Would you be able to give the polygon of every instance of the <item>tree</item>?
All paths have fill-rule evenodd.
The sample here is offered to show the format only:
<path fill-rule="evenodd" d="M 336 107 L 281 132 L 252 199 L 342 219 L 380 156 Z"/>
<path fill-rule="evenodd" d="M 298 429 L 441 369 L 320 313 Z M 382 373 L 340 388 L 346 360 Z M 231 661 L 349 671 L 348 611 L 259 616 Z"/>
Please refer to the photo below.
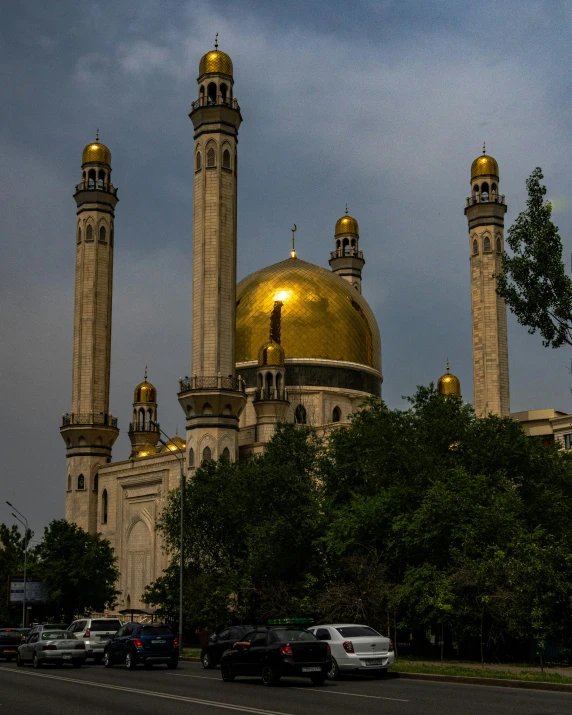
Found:
<path fill-rule="evenodd" d="M 562 244 L 558 230 L 551 220 L 552 205 L 544 200 L 547 188 L 540 183 L 543 178 L 542 169 L 536 168 L 526 182 L 528 192 L 527 207 L 518 217 L 508 232 L 507 242 L 513 252 L 512 257 L 505 253 L 502 260 L 503 272 L 498 278 L 497 292 L 505 301 L 520 323 L 528 328 L 530 333 L 540 332 L 545 346 L 556 348 L 565 344 L 572 345 L 572 281 L 566 274 L 562 256 Z"/>
<path fill-rule="evenodd" d="M 43 541 L 35 548 L 36 565 L 35 572 L 48 588 L 53 617 L 62 617 L 66 621 L 72 621 L 76 615 L 83 615 L 92 611 L 102 611 L 115 605 L 118 592 L 114 587 L 119 575 L 116 565 L 116 559 L 109 541 L 96 534 L 89 534 L 75 524 L 62 520 L 54 520 L 45 528 Z"/>
<path fill-rule="evenodd" d="M 0 527 L 0 583 L 6 589 L 5 596 L 0 594 L 0 625 L 13 626 L 22 621 L 22 606 L 18 605 L 10 605 L 8 601 L 8 582 L 9 576 L 23 573 L 25 541 L 17 526 L 14 525 L 10 528 L 2 523 Z M 29 530 L 26 540 L 29 542 L 33 535 Z"/>

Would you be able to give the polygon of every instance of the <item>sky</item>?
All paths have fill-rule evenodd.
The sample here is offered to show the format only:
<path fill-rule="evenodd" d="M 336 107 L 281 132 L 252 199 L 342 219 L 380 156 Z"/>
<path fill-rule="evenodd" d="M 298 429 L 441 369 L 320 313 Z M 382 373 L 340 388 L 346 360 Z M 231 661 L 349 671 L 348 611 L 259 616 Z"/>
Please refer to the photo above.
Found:
<path fill-rule="evenodd" d="M 170 434 L 184 432 L 184 417 L 176 398 L 179 377 L 190 373 L 193 127 L 187 115 L 196 96 L 199 59 L 213 47 L 215 31 L 234 64 L 235 93 L 244 119 L 239 133 L 238 278 L 288 257 L 292 225 L 296 222 L 298 257 L 326 267 L 336 223 L 347 205 L 360 226 L 360 248 L 364 250 L 363 292 L 377 318 L 383 342 L 383 396 L 390 407 L 406 407 L 402 397 L 440 377 L 448 357 L 467 401 L 473 400 L 468 245 L 464 208 L 470 185 L 470 167 L 484 143 L 500 167 L 500 191 L 507 196 L 506 228 L 526 206 L 525 181 L 536 166 L 542 167 L 567 259 L 571 256 L 572 202 L 569 176 L 572 157 L 572 3 L 564 1 L 498 0 L 492 2 L 388 0 L 191 1 L 60 0 L 56 3 L 24 0 L 4 8 L 0 36 L 0 87 L 3 100 L 0 127 L 0 364 L 2 457 L 0 463 L 0 522 L 13 523 L 7 499 L 27 516 L 38 540 L 50 520 L 63 517 L 66 471 L 65 446 L 58 433 L 62 414 L 70 410 L 75 239 L 74 184 L 81 180 L 81 150 L 98 132 L 112 153 L 113 181 L 120 191 L 116 214 L 110 411 L 119 417 L 120 435 L 113 449 L 114 460 L 129 457 L 128 429 L 134 390 L 148 365 L 149 380 L 157 387 L 161 427 Z M 572 412 L 570 350 L 550 350 L 509 315 L 511 411 L 549 407 Z"/>

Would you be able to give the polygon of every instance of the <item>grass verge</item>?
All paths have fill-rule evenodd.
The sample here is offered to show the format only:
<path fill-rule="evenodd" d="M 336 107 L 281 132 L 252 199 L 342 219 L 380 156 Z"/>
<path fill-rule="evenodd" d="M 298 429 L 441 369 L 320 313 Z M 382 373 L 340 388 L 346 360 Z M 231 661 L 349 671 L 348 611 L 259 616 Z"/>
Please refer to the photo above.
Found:
<path fill-rule="evenodd" d="M 420 662 L 409 661 L 400 659 L 392 666 L 391 671 L 398 673 L 417 673 L 435 675 L 443 675 L 484 678 L 495 678 L 535 682 L 546 682 L 572 685 L 572 677 L 551 673 L 543 673 L 539 670 L 515 672 L 503 670 L 501 665 L 498 670 L 467 667 L 455 665 L 430 665 Z"/>
<path fill-rule="evenodd" d="M 181 655 L 183 657 L 193 657 L 200 658 L 201 650 L 200 648 L 184 648 Z"/>

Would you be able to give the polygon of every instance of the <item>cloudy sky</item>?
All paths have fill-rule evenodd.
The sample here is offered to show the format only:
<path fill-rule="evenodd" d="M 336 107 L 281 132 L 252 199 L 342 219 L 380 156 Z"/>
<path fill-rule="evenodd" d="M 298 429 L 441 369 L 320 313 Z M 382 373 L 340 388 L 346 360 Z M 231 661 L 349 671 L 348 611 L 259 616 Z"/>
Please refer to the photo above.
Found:
<path fill-rule="evenodd" d="M 366 260 L 363 291 L 379 321 L 383 347 L 384 397 L 391 407 L 403 406 L 402 396 L 441 376 L 448 355 L 468 401 L 472 399 L 471 346 L 467 225 L 463 212 L 471 162 L 480 153 L 483 140 L 500 165 L 500 186 L 508 201 L 507 227 L 524 207 L 526 178 L 537 165 L 542 167 L 567 255 L 571 252 L 572 204 L 570 196 L 572 3 L 563 0 L 445 1 L 405 0 L 174 1 L 21 0 L 4 11 L 0 41 L 2 117 L 0 124 L 0 186 L 2 206 L 0 273 L 1 493 L 27 515 L 38 535 L 45 524 L 63 515 L 66 452 L 58 431 L 62 414 L 71 408 L 71 380 L 75 205 L 72 186 L 80 179 L 81 151 L 97 131 L 113 153 L 113 177 L 121 199 L 116 211 L 111 411 L 119 416 L 122 433 L 114 449 L 115 460 L 129 456 L 127 429 L 133 392 L 148 363 L 150 380 L 158 387 L 160 424 L 170 433 L 184 430 L 183 414 L 176 400 L 177 378 L 190 372 L 192 126 L 188 117 L 201 55 L 212 48 L 215 31 L 235 64 L 235 91 L 243 113 L 239 149 L 239 278 L 288 256 L 291 224 L 298 224 L 297 245 L 300 258 L 326 266 L 336 221 L 347 203 L 358 222 Z M 572 411 L 568 350 L 551 351 L 509 317 L 511 410 L 551 407 Z M 0 521 L 12 522 L 9 507 L 0 507 Z"/>

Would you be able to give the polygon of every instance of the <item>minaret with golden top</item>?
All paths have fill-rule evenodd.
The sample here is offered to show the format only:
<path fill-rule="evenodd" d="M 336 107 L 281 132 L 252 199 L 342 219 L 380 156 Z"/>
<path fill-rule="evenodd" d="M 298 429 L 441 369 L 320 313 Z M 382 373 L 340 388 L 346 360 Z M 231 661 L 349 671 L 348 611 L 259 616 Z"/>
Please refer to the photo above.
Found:
<path fill-rule="evenodd" d="M 345 214 L 336 222 L 335 231 L 335 250 L 331 252 L 329 261 L 332 271 L 352 284 L 355 289 L 361 293 L 362 270 L 365 263 L 362 252 L 359 248 L 359 229 L 357 220 L 348 214 L 347 204 Z"/>
<path fill-rule="evenodd" d="M 237 208 L 237 150 L 238 132 L 242 119 L 239 106 L 233 94 L 233 65 L 230 57 L 219 49 L 215 41 L 215 49 L 205 54 L 200 61 L 198 83 L 198 100 L 193 101 L 190 115 L 194 128 L 194 152 L 193 159 L 194 181 L 193 256 L 192 289 L 192 377 L 181 381 L 179 399 L 187 418 L 187 446 L 189 463 L 217 459 L 223 455 L 233 461 L 238 458 L 238 419 L 246 403 L 242 382 L 235 375 Z"/>
<path fill-rule="evenodd" d="M 143 381 L 134 390 L 133 419 L 129 427 L 129 436 L 132 447 L 130 458 L 138 457 L 141 452 L 148 453 L 154 453 L 160 436 L 157 421 L 157 390 L 147 379 L 147 369 L 146 367 Z"/>
<path fill-rule="evenodd" d="M 114 211 L 118 201 L 117 192 L 111 181 L 111 153 L 96 135 L 95 142 L 88 144 L 83 151 L 81 181 L 75 188 L 74 198 L 77 206 L 75 292 L 72 379 L 72 409 L 63 418 L 63 424 L 60 430 L 67 447 L 67 483 L 65 517 L 91 533 L 97 532 L 98 468 L 111 461 L 111 449 L 118 435 L 117 420 L 109 412 L 114 226 Z"/>
<path fill-rule="evenodd" d="M 439 378 L 437 385 L 437 392 L 441 395 L 447 397 L 453 396 L 456 397 L 461 398 L 461 388 L 459 379 L 455 375 L 450 372 L 449 360 L 447 358 L 446 369 L 446 373 Z"/>
<path fill-rule="evenodd" d="M 510 411 L 507 327 L 506 307 L 503 299 L 496 294 L 497 282 L 495 276 L 501 273 L 504 247 L 504 216 L 507 209 L 504 194 L 500 194 L 498 165 L 495 159 L 487 155 L 483 144 L 483 154 L 473 161 L 471 169 L 471 195 L 466 200 L 465 214 L 468 218 L 471 293 L 474 399 L 474 408 L 477 416 L 483 417 L 489 414 L 508 416 Z"/>

